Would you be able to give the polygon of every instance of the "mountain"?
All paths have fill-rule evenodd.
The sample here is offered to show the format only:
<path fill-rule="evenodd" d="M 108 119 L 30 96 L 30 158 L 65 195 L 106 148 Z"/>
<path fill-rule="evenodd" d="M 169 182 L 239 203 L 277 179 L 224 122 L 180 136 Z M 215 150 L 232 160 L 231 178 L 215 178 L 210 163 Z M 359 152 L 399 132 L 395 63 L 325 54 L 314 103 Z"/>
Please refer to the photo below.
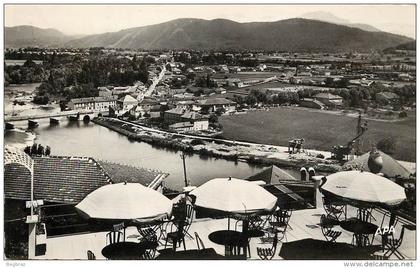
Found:
<path fill-rule="evenodd" d="M 398 50 L 416 51 L 416 42 L 415 40 L 407 43 L 402 44 L 392 47 L 387 48 L 382 51 L 385 53 L 394 53 Z"/>
<path fill-rule="evenodd" d="M 317 20 L 332 23 L 361 29 L 361 30 L 373 32 L 379 32 L 382 31 L 368 24 L 354 23 L 349 22 L 351 21 L 345 20 L 336 16 L 331 13 L 322 11 L 316 11 L 314 12 L 306 13 L 301 16 L 301 17 L 306 19 Z"/>
<path fill-rule="evenodd" d="M 347 51 L 351 50 L 366 51 L 374 49 L 384 49 L 414 40 L 406 37 L 384 32 L 369 32 L 356 28 L 319 21 L 299 18 L 295 18 L 272 22 L 260 22 L 240 23 L 224 19 L 207 20 L 199 19 L 178 19 L 159 24 L 127 29 L 116 32 L 92 35 L 68 42 L 65 46 L 76 47 L 89 47 L 98 46 L 118 48 L 163 49 L 250 49 L 292 51 Z"/>
<path fill-rule="evenodd" d="M 24 26 L 5 27 L 5 47 L 10 47 L 19 48 L 31 46 L 48 47 L 56 47 L 63 46 L 67 42 L 74 38 L 69 36 L 68 36 L 57 30 L 53 29 L 44 29 L 32 26 L 22 25 Z"/>

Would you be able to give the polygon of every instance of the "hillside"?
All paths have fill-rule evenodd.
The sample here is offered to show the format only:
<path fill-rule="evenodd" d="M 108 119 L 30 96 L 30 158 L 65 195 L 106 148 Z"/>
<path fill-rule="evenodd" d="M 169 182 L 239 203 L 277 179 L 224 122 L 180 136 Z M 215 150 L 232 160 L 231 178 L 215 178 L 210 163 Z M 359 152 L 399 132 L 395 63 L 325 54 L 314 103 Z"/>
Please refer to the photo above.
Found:
<path fill-rule="evenodd" d="M 224 19 L 207 20 L 199 19 L 178 19 L 159 24 L 126 29 L 122 31 L 91 35 L 75 39 L 53 29 L 42 29 L 30 26 L 5 27 L 5 47 L 24 47 L 29 46 L 52 47 L 57 46 L 64 47 L 103 47 L 141 49 L 222 49 L 296 51 L 326 51 L 330 52 L 355 50 L 359 51 L 382 50 L 389 47 L 394 47 L 412 41 L 410 38 L 384 32 L 371 32 L 352 27 L 314 20 L 297 18 L 271 22 L 260 22 L 240 23 Z"/>
<path fill-rule="evenodd" d="M 30 46 L 35 47 L 37 46 L 42 47 L 60 47 L 73 38 L 66 35 L 57 30 L 53 29 L 44 29 L 36 27 L 24 25 L 23 26 L 5 27 L 5 47 L 21 48 Z"/>
<path fill-rule="evenodd" d="M 260 22 L 242 23 L 221 19 L 212 20 L 192 19 L 180 19 L 154 25 L 127 29 L 122 31 L 93 35 L 71 41 L 65 45 L 73 47 L 89 47 L 96 46 L 130 48 L 155 49 L 251 49 L 297 51 L 346 51 L 351 50 L 368 51 L 374 49 L 382 49 L 411 41 L 412 39 L 403 36 L 382 32 L 370 32 L 351 27 L 313 20 L 301 19 L 297 18 L 272 22 Z"/>

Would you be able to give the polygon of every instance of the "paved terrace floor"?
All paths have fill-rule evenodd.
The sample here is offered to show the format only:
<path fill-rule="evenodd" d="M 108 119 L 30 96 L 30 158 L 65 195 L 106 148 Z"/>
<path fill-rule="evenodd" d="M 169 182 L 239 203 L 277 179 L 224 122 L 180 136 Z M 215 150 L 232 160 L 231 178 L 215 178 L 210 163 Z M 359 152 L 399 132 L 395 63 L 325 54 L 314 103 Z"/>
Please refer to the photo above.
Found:
<path fill-rule="evenodd" d="M 87 259 L 87 250 L 91 250 L 95 255 L 98 260 L 105 259 L 100 252 L 106 246 L 106 232 L 80 234 L 49 238 L 46 241 L 47 247 L 46 254 L 41 256 L 36 256 L 37 259 L 52 260 L 50 259 L 69 260 Z M 290 220 L 290 224 L 291 228 L 288 229 L 286 237 L 282 242 L 289 242 L 309 238 L 324 240 L 321 230 L 319 226 L 320 216 L 326 212 L 322 209 L 305 209 L 307 210 L 294 211 Z M 206 248 L 214 248 L 218 254 L 224 255 L 224 247 L 220 245 L 215 244 L 208 239 L 208 235 L 214 231 L 227 229 L 227 219 L 195 219 L 190 228 L 189 233 L 193 236 L 196 231 L 203 241 Z M 406 230 L 403 242 L 399 250 L 407 259 L 415 259 L 415 231 Z M 252 238 L 250 244 L 251 255 L 250 259 L 259 259 L 257 253 L 256 247 L 271 247 L 270 243 L 263 244 L 260 238 Z M 338 242 L 351 243 L 352 237 L 352 233 L 342 230 L 343 234 L 337 239 Z M 196 240 L 186 237 L 186 245 L 187 249 L 197 249 Z M 376 219 L 375 224 L 380 225 L 383 217 L 378 211 L 374 211 L 373 215 Z M 126 231 L 126 236 L 138 233 L 135 227 L 128 227 Z M 349 217 L 355 216 L 356 212 L 355 208 L 350 207 L 348 210 Z M 278 254 L 283 243 L 279 243 L 274 259 L 281 259 Z M 396 233 L 398 237 L 401 229 L 401 224 L 397 224 Z M 380 244 L 380 235 L 374 239 L 374 244 Z M 234 227 L 235 220 L 231 220 L 231 228 Z M 137 241 L 128 237 L 127 241 Z M 389 219 L 385 219 L 386 224 Z M 240 225 L 238 229 L 242 230 Z M 161 245 L 158 249 L 163 248 Z M 340 229 L 340 227 L 334 227 Z"/>

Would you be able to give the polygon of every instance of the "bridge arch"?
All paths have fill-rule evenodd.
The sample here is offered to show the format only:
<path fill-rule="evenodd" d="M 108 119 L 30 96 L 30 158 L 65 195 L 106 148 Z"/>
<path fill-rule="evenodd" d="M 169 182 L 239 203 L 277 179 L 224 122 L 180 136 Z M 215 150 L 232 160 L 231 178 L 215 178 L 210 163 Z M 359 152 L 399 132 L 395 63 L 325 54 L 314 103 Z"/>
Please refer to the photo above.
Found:
<path fill-rule="evenodd" d="M 91 118 L 90 116 L 92 115 L 87 115 L 89 114 L 83 116 L 83 121 L 86 122 L 90 122 Z"/>

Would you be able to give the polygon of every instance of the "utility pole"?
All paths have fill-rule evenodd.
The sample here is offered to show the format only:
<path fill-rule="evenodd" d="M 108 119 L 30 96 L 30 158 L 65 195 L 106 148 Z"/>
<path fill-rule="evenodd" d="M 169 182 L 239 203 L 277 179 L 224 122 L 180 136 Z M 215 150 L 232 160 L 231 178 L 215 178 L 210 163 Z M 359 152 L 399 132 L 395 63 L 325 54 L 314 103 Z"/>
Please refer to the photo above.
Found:
<path fill-rule="evenodd" d="M 184 176 L 185 187 L 189 186 L 188 185 L 188 182 L 186 172 L 185 156 L 184 152 L 183 151 L 181 155 L 180 155 L 183 162 L 183 166 Z"/>
<path fill-rule="evenodd" d="M 361 111 L 359 111 L 359 114 L 357 124 L 356 131 L 358 136 L 363 130 L 362 129 L 362 118 Z M 355 152 L 355 154 L 358 155 L 360 151 L 360 141 L 358 138 L 356 141 Z"/>

